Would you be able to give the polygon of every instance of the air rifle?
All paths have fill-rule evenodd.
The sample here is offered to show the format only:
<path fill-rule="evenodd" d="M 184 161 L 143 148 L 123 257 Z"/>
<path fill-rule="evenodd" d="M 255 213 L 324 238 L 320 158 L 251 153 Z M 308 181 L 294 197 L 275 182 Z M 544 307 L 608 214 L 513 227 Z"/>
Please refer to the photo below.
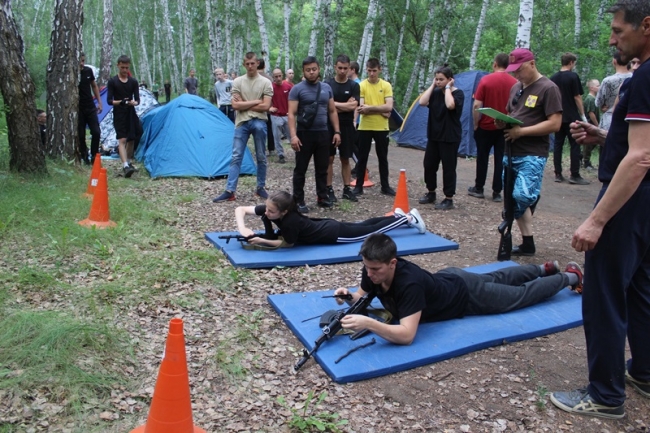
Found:
<path fill-rule="evenodd" d="M 503 220 L 498 227 L 498 231 L 501 235 L 498 251 L 497 260 L 502 261 L 510 260 L 512 248 L 512 236 L 511 232 L 514 219 L 514 201 L 512 196 L 514 187 L 514 171 L 512 167 L 512 151 L 511 149 L 512 143 L 507 143 L 507 165 L 504 169 L 504 208 L 502 214 Z"/>
<path fill-rule="evenodd" d="M 278 239 L 278 235 L 274 233 L 267 234 L 265 233 L 255 233 L 249 236 L 244 236 L 240 234 L 226 235 L 217 236 L 220 239 L 226 239 L 226 245 L 232 239 L 236 240 L 240 242 L 247 242 L 254 237 L 258 237 L 264 239 L 270 240 L 274 240 Z"/>
<path fill-rule="evenodd" d="M 294 366 L 294 371 L 298 371 L 319 348 L 321 344 L 335 336 L 340 329 L 342 328 L 341 321 L 345 316 L 353 314 L 361 314 L 371 303 L 375 296 L 375 294 L 367 293 L 354 303 L 349 309 L 337 312 L 328 324 L 322 328 L 322 335 L 315 341 L 314 348 L 311 350 L 303 349 L 303 355 L 300 359 Z"/>

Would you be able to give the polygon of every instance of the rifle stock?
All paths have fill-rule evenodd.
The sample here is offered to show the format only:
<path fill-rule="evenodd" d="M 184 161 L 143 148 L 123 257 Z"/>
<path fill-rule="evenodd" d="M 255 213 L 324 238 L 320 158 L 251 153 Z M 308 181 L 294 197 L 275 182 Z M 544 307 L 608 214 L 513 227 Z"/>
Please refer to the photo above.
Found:
<path fill-rule="evenodd" d="M 503 220 L 499 225 L 497 229 L 501 236 L 497 256 L 497 261 L 503 261 L 510 260 L 512 248 L 512 236 L 511 232 L 514 219 L 514 201 L 512 196 L 514 185 L 514 171 L 512 168 L 512 158 L 511 143 L 507 143 L 507 165 L 504 169 L 504 199 Z"/>

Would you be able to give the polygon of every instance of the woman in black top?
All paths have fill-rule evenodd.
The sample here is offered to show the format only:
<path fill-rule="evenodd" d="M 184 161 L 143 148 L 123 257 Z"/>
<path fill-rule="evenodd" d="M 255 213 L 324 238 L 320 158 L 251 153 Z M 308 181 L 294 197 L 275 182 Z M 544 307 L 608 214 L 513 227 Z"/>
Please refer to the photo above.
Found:
<path fill-rule="evenodd" d="M 395 228 L 406 225 L 417 229 L 419 233 L 426 233 L 425 224 L 417 210 L 413 208 L 407 215 L 399 209 L 395 209 L 395 216 L 378 217 L 355 223 L 341 222 L 331 219 L 325 219 L 309 218 L 298 212 L 294 199 L 288 192 L 281 191 L 271 194 L 264 205 L 236 207 L 235 213 L 238 229 L 241 235 L 247 237 L 255 235 L 255 232 L 246 226 L 244 219 L 246 215 L 260 215 L 265 227 L 266 234 L 273 231 L 272 222 L 278 227 L 283 240 L 273 240 L 254 237 L 248 240 L 250 244 L 277 247 L 290 247 L 297 243 L 302 244 L 328 244 L 358 242 L 362 241 L 372 233 L 384 233 Z"/>
<path fill-rule="evenodd" d="M 453 72 L 446 65 L 436 70 L 433 84 L 420 96 L 419 105 L 429 107 L 427 134 L 428 140 L 423 163 L 425 181 L 428 191 L 418 202 L 422 204 L 434 203 L 436 199 L 437 175 L 438 168 L 441 162 L 443 171 L 443 192 L 446 198 L 434 207 L 437 209 L 446 210 L 453 208 L 453 196 L 455 195 L 457 154 L 462 136 L 461 122 L 460 118 L 462 113 L 464 98 L 463 92 L 454 86 Z"/>

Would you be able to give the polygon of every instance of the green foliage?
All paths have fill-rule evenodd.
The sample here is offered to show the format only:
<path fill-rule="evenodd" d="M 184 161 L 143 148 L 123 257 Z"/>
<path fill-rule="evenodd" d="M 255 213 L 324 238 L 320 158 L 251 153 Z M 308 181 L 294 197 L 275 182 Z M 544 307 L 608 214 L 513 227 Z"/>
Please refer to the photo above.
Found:
<path fill-rule="evenodd" d="M 291 412 L 291 416 L 288 421 L 289 427 L 294 431 L 305 433 L 317 431 L 322 432 L 342 432 L 340 428 L 348 424 L 348 420 L 340 419 L 339 413 L 331 413 L 326 411 L 316 412 L 317 408 L 327 396 L 326 392 L 322 391 L 314 402 L 314 392 L 310 390 L 302 407 L 295 408 L 289 405 L 282 396 L 277 397 L 277 402 L 283 407 Z"/>

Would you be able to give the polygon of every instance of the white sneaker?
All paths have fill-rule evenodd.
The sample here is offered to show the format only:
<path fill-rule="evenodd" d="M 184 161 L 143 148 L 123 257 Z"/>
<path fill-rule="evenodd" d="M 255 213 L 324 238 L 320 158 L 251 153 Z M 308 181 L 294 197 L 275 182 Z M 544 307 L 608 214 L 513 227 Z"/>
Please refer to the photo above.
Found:
<path fill-rule="evenodd" d="M 417 209 L 411 209 L 412 210 L 408 214 L 412 217 L 411 226 L 412 227 L 416 228 L 420 234 L 424 234 L 426 231 L 426 225 Z"/>
<path fill-rule="evenodd" d="M 400 208 L 395 208 L 393 212 L 394 214 L 395 215 L 401 217 L 406 216 L 406 213 Z"/>

